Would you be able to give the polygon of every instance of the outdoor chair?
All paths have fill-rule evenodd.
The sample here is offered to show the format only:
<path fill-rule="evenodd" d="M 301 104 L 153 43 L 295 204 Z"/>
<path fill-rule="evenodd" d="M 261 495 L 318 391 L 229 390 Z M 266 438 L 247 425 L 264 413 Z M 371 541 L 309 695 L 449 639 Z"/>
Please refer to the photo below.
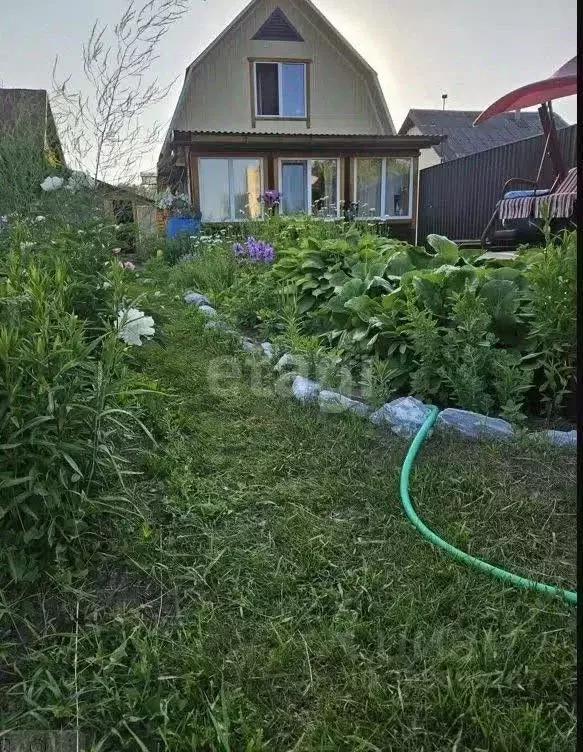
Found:
<path fill-rule="evenodd" d="M 536 181 L 520 178 L 510 178 L 504 185 L 502 192 L 502 198 L 497 202 L 496 207 L 481 237 L 482 245 L 486 244 L 490 231 L 498 219 L 504 226 L 507 220 L 515 220 L 534 225 L 534 220 L 540 220 L 544 215 L 543 205 L 548 203 L 550 219 L 568 219 L 573 216 L 577 189 L 577 167 L 570 169 L 563 181 L 558 177 L 549 189 L 539 188 Z M 516 230 L 505 230 L 494 234 L 502 239 L 512 238 L 516 234 Z M 534 186 L 525 190 L 507 190 L 514 183 L 520 183 Z"/>

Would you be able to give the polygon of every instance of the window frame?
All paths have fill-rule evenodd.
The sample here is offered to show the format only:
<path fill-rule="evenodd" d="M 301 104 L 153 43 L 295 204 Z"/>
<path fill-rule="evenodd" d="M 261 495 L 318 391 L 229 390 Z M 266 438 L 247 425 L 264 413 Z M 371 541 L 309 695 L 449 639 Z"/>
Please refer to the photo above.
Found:
<path fill-rule="evenodd" d="M 286 121 L 305 122 L 308 128 L 310 125 L 310 72 L 311 60 L 307 59 L 279 58 L 249 58 L 250 69 L 252 124 L 254 128 L 256 121 L 267 121 L 271 120 L 280 121 Z M 278 101 L 279 111 L 282 112 L 283 95 L 282 84 L 282 66 L 285 64 L 300 65 L 304 66 L 304 116 L 264 115 L 258 113 L 258 98 L 257 76 L 256 67 L 257 63 L 265 63 L 278 65 Z"/>
<path fill-rule="evenodd" d="M 260 212 L 257 218 L 243 217 L 235 217 L 234 182 L 234 173 L 232 163 L 236 161 L 243 161 L 248 162 L 254 160 L 258 161 L 260 176 L 260 197 L 264 191 L 264 160 L 263 156 L 248 155 L 244 156 L 226 156 L 204 155 L 197 158 L 197 170 L 199 197 L 202 197 L 201 171 L 200 167 L 203 160 L 222 160 L 227 161 L 228 187 L 229 201 L 229 218 L 217 220 L 206 220 L 202 217 L 201 222 L 220 223 L 244 222 L 253 219 L 264 219 L 264 211 L 263 202 L 260 201 Z"/>
<path fill-rule="evenodd" d="M 340 218 L 340 212 L 341 200 L 340 196 L 341 180 L 341 157 L 335 157 L 323 156 L 321 157 L 284 157 L 278 158 L 278 182 L 279 190 L 281 190 L 283 185 L 283 179 L 282 175 L 284 163 L 295 163 L 302 162 L 307 163 L 305 193 L 308 210 L 307 216 L 315 216 L 323 221 L 333 221 Z M 311 184 L 310 179 L 312 175 L 313 163 L 326 160 L 336 162 L 336 216 L 332 217 L 319 217 L 313 214 L 313 206 L 311 198 Z M 291 216 L 282 213 L 281 211 L 282 216 Z"/>
<path fill-rule="evenodd" d="M 409 202 L 408 213 L 403 215 L 391 215 L 386 213 L 379 215 L 357 216 L 357 219 L 391 220 L 396 221 L 413 219 L 413 200 L 414 178 L 414 158 L 409 156 L 402 157 L 378 156 L 363 156 L 359 157 L 354 157 L 353 195 L 354 203 L 358 203 L 357 185 L 358 167 L 358 163 L 359 159 L 381 159 L 381 206 L 384 211 L 386 204 L 386 188 L 387 166 L 387 160 L 407 160 L 410 165 L 409 188 Z"/>

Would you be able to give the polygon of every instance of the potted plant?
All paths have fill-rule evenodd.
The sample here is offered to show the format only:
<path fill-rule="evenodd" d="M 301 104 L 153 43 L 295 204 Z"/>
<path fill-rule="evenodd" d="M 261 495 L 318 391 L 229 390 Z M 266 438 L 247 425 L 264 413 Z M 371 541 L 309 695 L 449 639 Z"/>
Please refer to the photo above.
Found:
<path fill-rule="evenodd" d="M 157 203 L 157 207 L 165 213 L 167 217 L 166 222 L 166 237 L 173 238 L 183 234 L 193 235 L 198 233 L 200 229 L 201 213 L 191 206 L 189 198 L 186 194 L 173 194 L 169 189 L 159 197 Z"/>

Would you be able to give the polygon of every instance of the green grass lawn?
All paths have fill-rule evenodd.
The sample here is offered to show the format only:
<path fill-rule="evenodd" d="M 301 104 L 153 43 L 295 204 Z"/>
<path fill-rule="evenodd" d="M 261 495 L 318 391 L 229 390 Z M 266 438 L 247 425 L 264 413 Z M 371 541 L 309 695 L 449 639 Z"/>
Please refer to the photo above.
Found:
<path fill-rule="evenodd" d="M 140 306 L 153 315 L 159 328 L 156 340 L 134 353 L 134 369 L 142 380 L 155 380 L 166 396 L 149 398 L 149 415 L 160 448 L 146 456 L 134 499 L 148 519 L 146 525 L 127 522 L 100 563 L 92 598 L 82 597 L 83 624 L 76 636 L 56 623 L 30 645 L 28 658 L 40 673 L 29 697 L 16 690 L 15 699 L 69 724 L 78 712 L 82 727 L 106 740 L 102 749 L 312 752 L 424 751 L 555 752 L 574 749 L 574 609 L 560 602 L 508 587 L 453 561 L 424 541 L 403 515 L 398 494 L 399 473 L 408 443 L 361 420 L 322 414 L 273 392 L 269 365 L 264 364 L 261 380 L 228 336 L 203 331 L 203 320 L 193 307 L 186 306 L 153 270 L 141 275 L 157 279 L 157 285 L 136 283 L 134 291 L 147 293 Z M 488 447 L 434 435 L 420 451 L 410 493 L 420 516 L 446 539 L 495 564 L 566 587 L 575 583 L 575 453 L 517 444 Z M 218 379 L 229 368 L 241 378 Z M 78 687 L 79 709 L 70 695 Z"/>

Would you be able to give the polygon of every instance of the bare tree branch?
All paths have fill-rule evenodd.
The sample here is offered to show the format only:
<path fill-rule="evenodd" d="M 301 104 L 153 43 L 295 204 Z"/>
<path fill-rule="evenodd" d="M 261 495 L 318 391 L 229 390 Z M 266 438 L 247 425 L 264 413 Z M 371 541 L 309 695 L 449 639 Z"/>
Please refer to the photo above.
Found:
<path fill-rule="evenodd" d="M 157 122 L 147 128 L 142 125 L 146 111 L 166 97 L 175 81 L 162 86 L 155 76 L 148 75 L 158 57 L 157 48 L 171 26 L 185 14 L 189 0 L 148 0 L 138 7 L 135 0 L 129 0 L 118 22 L 111 27 L 96 20 L 82 49 L 82 71 L 88 85 L 85 94 L 70 89 L 71 76 L 59 81 L 57 74 L 58 58 L 53 69 L 53 91 L 51 99 L 67 159 L 72 166 L 106 182 L 128 182 L 135 178 L 140 160 L 161 139 L 163 126 Z"/>

